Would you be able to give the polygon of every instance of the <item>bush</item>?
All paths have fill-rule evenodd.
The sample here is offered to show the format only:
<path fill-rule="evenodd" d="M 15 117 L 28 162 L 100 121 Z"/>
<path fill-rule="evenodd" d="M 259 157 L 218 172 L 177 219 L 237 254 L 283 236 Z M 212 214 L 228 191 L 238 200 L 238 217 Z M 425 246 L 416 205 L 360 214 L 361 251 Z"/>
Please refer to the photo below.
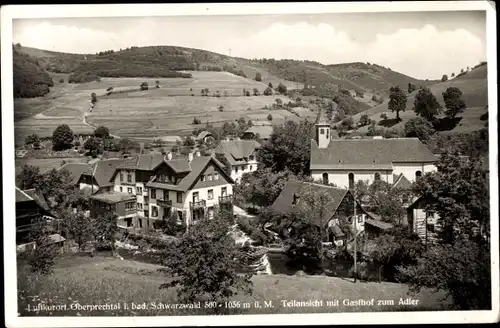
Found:
<path fill-rule="evenodd" d="M 273 94 L 273 92 L 271 87 L 267 87 L 264 91 L 263 93 L 265 96 L 269 96 Z"/>
<path fill-rule="evenodd" d="M 277 91 L 281 94 L 286 94 L 287 92 L 287 88 L 284 84 L 280 83 L 277 88 Z"/>
<path fill-rule="evenodd" d="M 255 76 L 255 80 L 259 82 L 262 81 L 262 77 L 260 72 L 257 72 Z"/>
<path fill-rule="evenodd" d="M 195 117 L 193 120 L 193 123 L 192 124 L 196 125 L 201 124 L 201 120 Z"/>
<path fill-rule="evenodd" d="M 345 89 L 341 89 L 340 92 L 345 95 L 350 96 L 351 96 L 351 94 L 349 90 Z"/>
<path fill-rule="evenodd" d="M 267 117 L 267 118 L 268 121 L 272 121 L 273 119 L 272 115 L 270 113 Z"/>
<path fill-rule="evenodd" d="M 148 83 L 146 82 L 142 82 L 140 86 L 141 91 L 148 90 Z"/>
<path fill-rule="evenodd" d="M 367 114 L 363 114 L 360 118 L 359 122 L 359 126 L 363 126 L 368 125 L 372 122 L 371 121 Z"/>
<path fill-rule="evenodd" d="M 388 118 L 387 114 L 386 113 L 382 113 L 381 112 L 380 117 L 382 120 L 387 120 Z"/>
<path fill-rule="evenodd" d="M 361 97 L 359 98 L 364 98 L 364 92 L 360 90 L 355 90 L 356 96 Z"/>

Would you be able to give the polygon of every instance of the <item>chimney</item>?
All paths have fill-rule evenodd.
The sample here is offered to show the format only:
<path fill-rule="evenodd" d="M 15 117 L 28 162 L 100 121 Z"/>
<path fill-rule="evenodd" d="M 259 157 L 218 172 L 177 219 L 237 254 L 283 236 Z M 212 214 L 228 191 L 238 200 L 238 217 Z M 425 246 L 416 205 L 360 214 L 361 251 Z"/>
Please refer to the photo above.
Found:
<path fill-rule="evenodd" d="M 172 160 L 172 153 L 170 150 L 166 155 L 166 159 L 168 160 Z"/>
<path fill-rule="evenodd" d="M 193 152 L 189 152 L 188 157 L 188 162 L 192 162 L 193 160 Z"/>
<path fill-rule="evenodd" d="M 197 156 L 195 157 L 200 157 L 201 156 L 201 152 L 199 151 L 200 150 L 196 151 L 195 155 Z"/>

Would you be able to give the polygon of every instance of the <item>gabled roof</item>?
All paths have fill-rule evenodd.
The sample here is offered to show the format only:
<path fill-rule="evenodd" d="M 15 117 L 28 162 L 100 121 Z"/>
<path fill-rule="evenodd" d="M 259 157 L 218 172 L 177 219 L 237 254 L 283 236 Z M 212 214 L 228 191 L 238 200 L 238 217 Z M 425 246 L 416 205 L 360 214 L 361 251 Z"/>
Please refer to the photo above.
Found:
<path fill-rule="evenodd" d="M 114 185 L 111 181 L 112 176 L 114 176 L 116 169 L 121 165 L 125 163 L 131 162 L 131 159 L 110 159 L 108 160 L 101 160 L 96 162 L 93 175 L 99 187 L 104 187 Z M 86 175 L 91 175 L 90 171 L 89 173 Z"/>
<path fill-rule="evenodd" d="M 188 174 L 176 185 L 152 181 L 148 182 L 145 187 L 150 187 L 162 189 L 166 189 L 185 192 L 191 189 L 194 184 L 200 176 L 200 175 L 210 162 L 212 162 L 221 169 L 222 173 L 230 183 L 234 183 L 230 176 L 225 173 L 223 164 L 212 156 L 194 156 L 192 161 L 188 163 L 190 170 Z M 166 164 L 172 166 L 172 162 L 177 160 L 171 160 L 166 162 Z"/>
<path fill-rule="evenodd" d="M 253 126 L 251 127 L 244 132 L 247 133 L 251 133 L 255 135 L 259 135 L 260 138 L 265 139 L 269 139 L 271 135 L 273 132 L 273 127 L 271 126 Z"/>
<path fill-rule="evenodd" d="M 215 150 L 215 154 L 224 154 L 225 157 L 231 165 L 236 165 L 243 164 L 247 163 L 246 159 L 256 150 L 260 148 L 261 146 L 257 141 L 253 140 L 230 140 L 232 141 L 223 140 Z"/>
<path fill-rule="evenodd" d="M 165 161 L 174 171 L 176 173 L 184 173 L 189 172 L 192 170 L 191 163 L 185 158 L 176 158 L 169 160 Z M 199 156 L 195 156 L 194 155 L 193 160 L 194 162 L 194 158 L 201 157 Z"/>
<path fill-rule="evenodd" d="M 57 169 L 60 170 L 65 170 L 69 171 L 72 177 L 72 182 L 75 186 L 77 184 L 80 178 L 83 173 L 90 173 L 92 169 L 91 165 L 86 163 L 67 163 Z"/>
<path fill-rule="evenodd" d="M 405 190 L 407 190 L 411 189 L 412 185 L 412 183 L 405 177 L 403 173 L 402 173 L 394 179 L 394 182 L 392 186 L 393 188 L 397 188 Z"/>
<path fill-rule="evenodd" d="M 195 140 L 201 140 L 208 136 L 210 136 L 213 134 L 208 131 L 203 131 L 201 132 L 196 136 Z"/>
<path fill-rule="evenodd" d="M 311 154 L 310 165 L 311 169 L 392 169 L 392 163 L 401 162 L 425 162 L 434 163 L 436 159 L 426 146 L 417 138 L 395 138 L 391 139 L 362 139 L 358 140 L 336 139 L 331 140 L 327 148 L 319 148 L 315 139 L 311 140 Z"/>
<path fill-rule="evenodd" d="M 270 208 L 275 212 L 281 213 L 294 212 L 298 209 L 296 205 L 293 204 L 294 196 L 299 194 L 303 187 L 308 186 L 312 187 L 312 189 L 318 191 L 323 190 L 327 192 L 331 197 L 330 201 L 327 205 L 327 207 L 330 212 L 330 216 L 334 215 L 338 207 L 342 201 L 349 192 L 348 189 L 338 188 L 331 186 L 314 183 L 293 180 L 289 180 L 284 187 L 282 191 Z"/>
<path fill-rule="evenodd" d="M 31 197 L 34 200 L 45 210 L 49 211 L 50 209 L 44 197 L 39 190 L 33 189 L 27 189 L 29 190 L 24 190 L 24 193 Z"/>
<path fill-rule="evenodd" d="M 21 188 L 15 187 L 16 199 L 16 203 L 23 202 L 33 201 L 34 199 L 29 195 L 25 192 L 20 189 Z"/>

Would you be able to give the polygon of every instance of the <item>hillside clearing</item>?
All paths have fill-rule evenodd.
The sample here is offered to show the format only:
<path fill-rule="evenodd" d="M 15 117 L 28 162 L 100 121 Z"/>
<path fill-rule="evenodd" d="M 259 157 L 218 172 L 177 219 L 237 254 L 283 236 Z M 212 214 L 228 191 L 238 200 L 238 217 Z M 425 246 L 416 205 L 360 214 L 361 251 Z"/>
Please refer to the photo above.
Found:
<path fill-rule="evenodd" d="M 41 302 L 49 304 L 69 304 L 75 303 L 86 304 L 122 303 L 149 304 L 153 302 L 167 304 L 177 303 L 175 290 L 158 289 L 160 285 L 169 279 L 157 272 L 159 266 L 132 261 L 115 259 L 108 257 L 98 256 L 94 258 L 80 257 L 65 258 L 59 261 L 52 275 L 38 280 L 27 280 L 25 276 L 26 270 L 18 269 L 18 286 L 20 293 L 18 304 L 21 315 L 37 316 L 36 312 L 25 311 L 28 303 L 32 307 Z M 233 300 L 254 304 L 254 300 L 263 305 L 265 301 L 272 301 L 273 307 L 265 308 L 236 309 L 236 313 L 248 314 L 295 313 L 323 312 L 394 311 L 438 310 L 450 303 L 441 300 L 442 295 L 432 294 L 427 290 L 415 296 L 407 296 L 407 286 L 393 283 L 383 283 L 361 282 L 355 284 L 347 280 L 322 276 L 299 276 L 273 275 L 271 276 L 254 276 L 252 280 L 254 284 L 253 295 L 237 295 Z M 155 315 L 173 315 L 204 314 L 203 310 L 163 310 L 150 308 L 145 310 L 126 311 L 122 306 L 120 310 L 94 311 L 91 315 L 134 315 L 138 316 Z M 343 299 L 356 300 L 361 299 L 372 300 L 394 300 L 396 306 L 343 306 Z M 282 307 L 282 300 L 306 301 L 311 300 L 323 300 L 323 307 Z M 418 301 L 418 306 L 397 306 L 399 299 L 410 297 Z M 76 316 L 78 311 L 64 310 L 48 313 L 41 312 L 37 315 L 55 315 Z M 325 306 L 326 300 L 340 300 L 339 306 Z M 80 315 L 89 315 L 81 311 Z"/>

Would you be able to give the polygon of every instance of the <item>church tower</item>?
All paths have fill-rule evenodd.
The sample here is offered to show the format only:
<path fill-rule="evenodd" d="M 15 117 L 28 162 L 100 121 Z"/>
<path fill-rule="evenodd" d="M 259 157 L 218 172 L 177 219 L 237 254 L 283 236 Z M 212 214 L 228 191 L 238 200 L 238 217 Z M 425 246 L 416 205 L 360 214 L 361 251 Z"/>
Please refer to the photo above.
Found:
<path fill-rule="evenodd" d="M 327 148 L 330 142 L 331 136 L 330 125 L 325 116 L 323 110 L 320 110 L 320 112 L 316 121 L 316 141 L 318 145 L 319 148 Z"/>

